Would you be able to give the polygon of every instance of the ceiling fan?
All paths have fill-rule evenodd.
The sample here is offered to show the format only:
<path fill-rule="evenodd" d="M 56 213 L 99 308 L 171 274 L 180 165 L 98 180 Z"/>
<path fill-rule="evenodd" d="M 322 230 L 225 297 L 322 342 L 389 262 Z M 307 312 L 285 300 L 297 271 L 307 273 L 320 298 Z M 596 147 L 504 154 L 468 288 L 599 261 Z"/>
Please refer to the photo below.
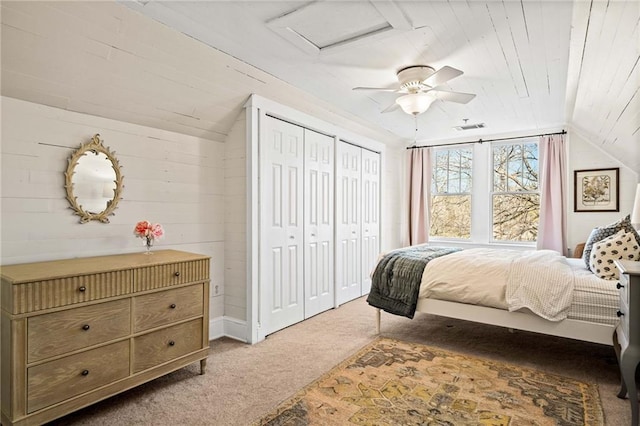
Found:
<path fill-rule="evenodd" d="M 413 65 L 400 69 L 397 73 L 399 84 L 388 88 L 365 87 L 356 87 L 352 90 L 367 90 L 392 92 L 406 94 L 397 98 L 394 104 L 380 112 L 385 113 L 390 112 L 400 108 L 408 114 L 416 116 L 425 112 L 436 99 L 464 104 L 472 100 L 477 95 L 467 93 L 455 92 L 439 89 L 440 85 L 463 74 L 463 71 L 447 66 L 443 67 L 436 71 L 433 67 L 426 65 Z"/>

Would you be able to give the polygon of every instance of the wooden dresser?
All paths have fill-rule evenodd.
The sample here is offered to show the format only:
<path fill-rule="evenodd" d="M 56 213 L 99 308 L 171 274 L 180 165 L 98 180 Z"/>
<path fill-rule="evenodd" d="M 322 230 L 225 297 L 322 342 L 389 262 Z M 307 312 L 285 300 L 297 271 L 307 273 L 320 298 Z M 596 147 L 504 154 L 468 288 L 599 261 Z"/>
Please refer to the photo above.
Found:
<path fill-rule="evenodd" d="M 1 266 L 1 301 L 2 328 L 1 341 L 1 421 L 4 426 L 41 424 L 200 360 L 200 373 L 204 374 L 208 352 L 209 256 L 164 249 L 147 255 L 140 253 Z"/>

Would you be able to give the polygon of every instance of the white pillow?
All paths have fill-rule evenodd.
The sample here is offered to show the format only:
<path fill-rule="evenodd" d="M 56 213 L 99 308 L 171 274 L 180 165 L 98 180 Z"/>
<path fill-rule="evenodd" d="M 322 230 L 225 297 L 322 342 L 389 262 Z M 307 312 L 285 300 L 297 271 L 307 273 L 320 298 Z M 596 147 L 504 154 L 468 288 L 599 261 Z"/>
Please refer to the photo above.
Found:
<path fill-rule="evenodd" d="M 624 230 L 620 230 L 619 232 L 600 241 L 594 244 L 591 252 L 589 265 L 592 272 L 598 277 L 609 280 L 615 280 L 619 279 L 619 273 L 618 269 L 614 263 L 614 260 L 636 260 L 640 259 L 640 247 L 633 234 L 629 233 Z"/>

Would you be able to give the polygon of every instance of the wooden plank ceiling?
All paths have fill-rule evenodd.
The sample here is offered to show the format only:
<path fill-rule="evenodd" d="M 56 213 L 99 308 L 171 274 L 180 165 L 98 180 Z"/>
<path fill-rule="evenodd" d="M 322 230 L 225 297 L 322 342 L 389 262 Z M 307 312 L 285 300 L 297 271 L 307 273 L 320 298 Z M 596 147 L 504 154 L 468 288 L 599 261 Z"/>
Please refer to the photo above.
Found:
<path fill-rule="evenodd" d="M 553 1 L 537 0 L 507 1 L 319 1 L 216 1 L 194 2 L 144 0 L 136 2 L 2 2 L 2 94 L 67 109 L 223 140 L 245 98 L 253 92 L 282 101 L 305 92 L 339 116 L 352 119 L 402 143 L 468 140 L 481 137 L 572 128 L 636 171 L 640 170 L 639 146 L 638 63 L 640 1 Z M 353 86 L 385 87 L 397 83 L 396 72 L 404 66 L 426 64 L 438 69 L 446 65 L 465 71 L 463 75 L 446 83 L 443 89 L 477 94 L 476 98 L 466 105 L 437 101 L 416 120 L 401 111 L 381 113 L 399 94 L 384 92 L 354 92 Z M 461 132 L 453 129 L 467 119 L 469 123 L 484 122 L 487 128 Z"/>
<path fill-rule="evenodd" d="M 640 1 L 629 1 L 627 2 L 584 2 L 576 4 L 575 35 L 572 39 L 576 46 L 572 50 L 569 74 L 573 77 L 568 83 L 568 118 L 573 129 L 640 174 Z"/>

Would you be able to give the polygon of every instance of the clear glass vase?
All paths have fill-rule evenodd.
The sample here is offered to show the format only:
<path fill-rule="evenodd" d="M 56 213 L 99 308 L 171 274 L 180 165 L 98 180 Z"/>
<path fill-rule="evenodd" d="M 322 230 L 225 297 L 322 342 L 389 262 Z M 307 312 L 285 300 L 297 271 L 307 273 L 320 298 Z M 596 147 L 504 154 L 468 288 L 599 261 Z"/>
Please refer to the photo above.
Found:
<path fill-rule="evenodd" d="M 146 252 L 143 254 L 149 255 L 154 254 L 151 252 L 151 248 L 153 245 L 153 238 L 149 237 L 145 237 L 145 242 Z"/>

